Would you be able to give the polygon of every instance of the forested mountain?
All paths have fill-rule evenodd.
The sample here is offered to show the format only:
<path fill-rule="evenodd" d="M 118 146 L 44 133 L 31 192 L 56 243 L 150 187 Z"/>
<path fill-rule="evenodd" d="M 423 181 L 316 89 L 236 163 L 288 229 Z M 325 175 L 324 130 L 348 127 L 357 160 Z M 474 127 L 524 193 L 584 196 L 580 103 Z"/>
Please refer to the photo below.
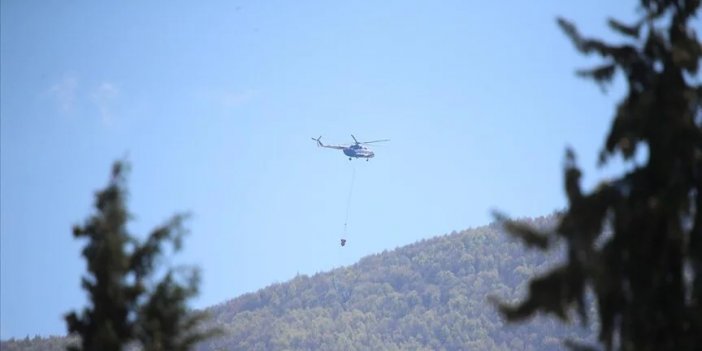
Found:
<path fill-rule="evenodd" d="M 562 350 L 564 338 L 594 340 L 593 326 L 583 327 L 578 322 L 565 326 L 553 317 L 539 317 L 528 323 L 507 326 L 489 301 L 490 295 L 507 302 L 525 295 L 527 278 L 539 273 L 555 262 L 559 257 L 544 258 L 543 254 L 526 251 L 520 243 L 510 240 L 497 223 L 417 242 L 411 245 L 365 257 L 355 264 L 312 276 L 300 275 L 285 283 L 275 284 L 253 293 L 249 293 L 210 308 L 211 323 L 223 331 L 222 336 L 200 343 L 198 350 L 508 350 Z M 2 342 L 2 350 L 51 350 L 44 339 L 45 348 L 37 348 L 39 340 Z M 524 220 L 536 226 L 547 226 L 554 222 L 551 217 Z"/>

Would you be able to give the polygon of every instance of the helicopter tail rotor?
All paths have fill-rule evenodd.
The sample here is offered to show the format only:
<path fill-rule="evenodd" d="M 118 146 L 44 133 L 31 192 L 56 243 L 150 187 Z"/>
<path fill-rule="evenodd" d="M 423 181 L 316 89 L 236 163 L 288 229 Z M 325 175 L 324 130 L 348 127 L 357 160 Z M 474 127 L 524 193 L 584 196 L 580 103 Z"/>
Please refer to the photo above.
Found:
<path fill-rule="evenodd" d="M 311 139 L 316 141 L 317 142 L 317 146 L 320 147 L 324 146 L 321 142 L 320 140 L 322 136 L 317 137 L 319 138 L 314 138 L 312 137 Z"/>

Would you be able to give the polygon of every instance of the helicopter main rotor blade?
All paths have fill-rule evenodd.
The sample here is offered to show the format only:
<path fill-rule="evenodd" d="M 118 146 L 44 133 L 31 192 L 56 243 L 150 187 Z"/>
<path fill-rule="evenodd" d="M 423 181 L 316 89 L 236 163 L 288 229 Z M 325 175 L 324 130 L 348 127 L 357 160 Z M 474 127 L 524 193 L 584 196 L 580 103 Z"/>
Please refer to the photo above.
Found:
<path fill-rule="evenodd" d="M 379 140 L 375 140 L 373 141 L 362 142 L 359 144 L 367 144 L 379 142 L 386 142 L 391 140 L 389 139 L 383 139 Z"/>
<path fill-rule="evenodd" d="M 359 143 L 353 134 L 351 134 L 351 136 L 356 144 L 360 144 Z"/>

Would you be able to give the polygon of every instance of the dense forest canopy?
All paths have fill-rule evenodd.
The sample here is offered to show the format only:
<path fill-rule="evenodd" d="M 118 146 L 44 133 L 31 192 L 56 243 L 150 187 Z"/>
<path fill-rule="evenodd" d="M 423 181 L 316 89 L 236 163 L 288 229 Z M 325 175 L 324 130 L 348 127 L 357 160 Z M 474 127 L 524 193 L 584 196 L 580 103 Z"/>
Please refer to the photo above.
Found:
<path fill-rule="evenodd" d="M 584 327 L 579 324 L 565 325 L 550 317 L 537 317 L 534 323 L 519 325 L 507 325 L 488 301 L 491 295 L 511 302 L 525 295 L 527 279 L 547 270 L 564 254 L 558 253 L 545 257 L 525 249 L 518 243 L 508 239 L 500 225 L 493 224 L 421 241 L 401 248 L 365 257 L 356 264 L 311 276 L 300 275 L 284 283 L 275 284 L 207 309 L 211 317 L 209 323 L 223 330 L 223 336 L 201 342 L 197 350 L 311 350 L 464 350 L 468 349 L 491 350 L 560 350 L 564 339 L 593 340 L 596 321 Z M 3 351 L 28 350 L 55 350 L 65 339 L 16 340 L 3 343 Z M 554 216 L 523 220 L 539 227 L 553 226 Z"/>

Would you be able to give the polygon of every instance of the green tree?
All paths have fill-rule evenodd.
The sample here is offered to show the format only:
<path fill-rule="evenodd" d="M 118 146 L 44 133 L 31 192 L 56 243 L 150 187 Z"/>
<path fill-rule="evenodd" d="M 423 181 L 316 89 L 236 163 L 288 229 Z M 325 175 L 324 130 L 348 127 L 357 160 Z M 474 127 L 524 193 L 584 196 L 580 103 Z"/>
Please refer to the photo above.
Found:
<path fill-rule="evenodd" d="M 529 245 L 547 250 L 556 239 L 564 239 L 567 244 L 567 260 L 544 276 L 535 278 L 530 282 L 528 298 L 515 306 L 501 305 L 500 309 L 509 320 L 521 320 L 539 311 L 551 312 L 564 319 L 574 307 L 584 321 L 588 320 L 584 293 L 589 286 L 594 291 L 600 322 L 599 340 L 608 349 L 635 350 L 698 350 L 702 345 L 702 90 L 697 73 L 702 55 L 702 48 L 690 23 L 700 6 L 700 0 L 641 0 L 641 19 L 630 25 L 609 19 L 610 28 L 626 37 L 626 43 L 617 45 L 582 37 L 571 23 L 560 18 L 558 23 L 579 50 L 586 54 L 598 54 L 606 60 L 602 66 L 577 72 L 582 76 L 590 78 L 601 84 L 609 84 L 617 71 L 622 72 L 628 85 L 628 94 L 618 107 L 600 159 L 602 164 L 618 153 L 630 161 L 640 147 L 648 150 L 648 160 L 615 180 L 604 182 L 589 194 L 582 191 L 579 183 L 581 172 L 576 165 L 573 151 L 567 150 L 564 183 L 569 205 L 553 231 L 539 230 L 509 221 L 504 222 L 511 233 L 521 238 Z"/>
<path fill-rule="evenodd" d="M 80 346 L 71 346 L 69 350 L 83 350 L 118 351 L 129 345 L 138 344 L 145 350 L 188 350 L 198 341 L 210 336 L 211 332 L 198 327 L 205 315 L 188 310 L 186 301 L 198 293 L 198 271 L 193 269 L 184 274 L 169 268 L 159 281 L 155 279 L 159 259 L 164 253 L 166 243 L 172 243 L 174 252 L 179 250 L 186 230 L 183 225 L 185 215 L 176 215 L 149 235 L 145 242 L 141 242 L 128 232 L 127 225 L 130 216 L 126 206 L 125 163 L 117 162 L 113 167 L 110 181 L 107 187 L 96 194 L 95 213 L 81 226 L 74 226 L 73 233 L 75 237 L 88 239 L 82 253 L 87 263 L 87 273 L 82 279 L 82 285 L 88 294 L 90 306 L 83 309 L 82 313 L 70 312 L 66 318 L 69 333 L 80 335 Z"/>

